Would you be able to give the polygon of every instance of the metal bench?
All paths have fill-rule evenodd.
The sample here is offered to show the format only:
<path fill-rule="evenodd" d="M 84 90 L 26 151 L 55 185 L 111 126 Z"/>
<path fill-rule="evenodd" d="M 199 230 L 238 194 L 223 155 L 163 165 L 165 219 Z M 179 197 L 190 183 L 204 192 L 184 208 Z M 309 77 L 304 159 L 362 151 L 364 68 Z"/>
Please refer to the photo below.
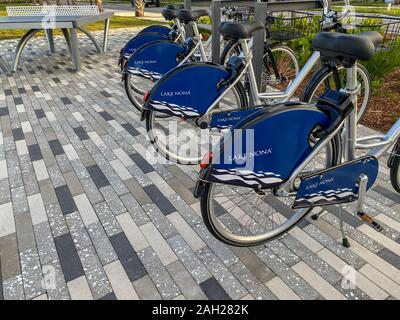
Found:
<path fill-rule="evenodd" d="M 109 25 L 109 20 L 113 13 L 111 12 L 99 12 L 99 8 L 95 5 L 65 5 L 61 6 L 10 6 L 6 8 L 8 16 L 4 17 L 0 17 L 0 29 L 28 29 L 19 42 L 16 48 L 13 62 L 12 71 L 15 72 L 18 68 L 22 52 L 28 41 L 39 31 L 44 30 L 46 34 L 49 46 L 50 53 L 55 53 L 54 39 L 53 34 L 53 29 L 61 29 L 67 43 L 75 70 L 79 71 L 81 67 L 77 34 L 79 30 L 86 35 L 93 43 L 98 52 L 105 52 L 107 48 Z M 83 25 L 104 20 L 104 25 L 103 44 L 101 48 L 96 39 Z M 0 62 L 0 67 L 4 69 L 4 63 Z"/>

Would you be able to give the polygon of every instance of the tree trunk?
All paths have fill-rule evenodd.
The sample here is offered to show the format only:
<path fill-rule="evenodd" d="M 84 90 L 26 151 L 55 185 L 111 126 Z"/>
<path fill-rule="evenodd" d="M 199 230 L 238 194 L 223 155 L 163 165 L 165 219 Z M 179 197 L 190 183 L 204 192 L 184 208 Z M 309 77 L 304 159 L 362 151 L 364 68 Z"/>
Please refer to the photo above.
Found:
<path fill-rule="evenodd" d="M 138 17 L 142 17 L 144 16 L 144 12 L 145 2 L 142 0 L 135 0 L 135 16 Z"/>

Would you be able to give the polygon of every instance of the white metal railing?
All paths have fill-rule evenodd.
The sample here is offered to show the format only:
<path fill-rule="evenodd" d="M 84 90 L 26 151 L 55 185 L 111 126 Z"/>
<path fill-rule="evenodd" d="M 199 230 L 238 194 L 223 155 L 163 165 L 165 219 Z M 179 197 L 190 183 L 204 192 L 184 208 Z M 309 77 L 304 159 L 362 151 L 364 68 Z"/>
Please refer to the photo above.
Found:
<path fill-rule="evenodd" d="M 6 6 L 7 16 L 45 16 L 49 15 L 58 16 L 84 16 L 99 15 L 99 7 L 96 5 L 63 5 L 59 6 L 55 5 L 46 6 Z"/>

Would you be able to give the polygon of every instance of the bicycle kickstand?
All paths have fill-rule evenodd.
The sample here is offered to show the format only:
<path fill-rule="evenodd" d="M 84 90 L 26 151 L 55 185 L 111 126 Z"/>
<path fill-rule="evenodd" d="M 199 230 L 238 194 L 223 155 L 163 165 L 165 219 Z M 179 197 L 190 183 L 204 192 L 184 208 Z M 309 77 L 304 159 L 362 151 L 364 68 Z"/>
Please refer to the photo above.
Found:
<path fill-rule="evenodd" d="M 384 230 L 383 229 L 380 224 L 367 214 L 365 213 L 363 208 L 366 195 L 367 185 L 368 181 L 368 177 L 364 174 L 360 176 L 358 184 L 359 186 L 358 193 L 358 197 L 357 214 L 359 218 L 369 224 L 371 227 L 380 232 Z"/>
<path fill-rule="evenodd" d="M 343 217 L 342 212 L 343 214 L 343 209 L 342 205 L 339 205 L 339 221 L 340 229 L 342 237 L 342 245 L 347 248 L 350 247 L 350 244 L 348 239 L 345 233 L 344 228 L 344 224 Z"/>
<path fill-rule="evenodd" d="M 319 212 L 315 213 L 312 215 L 311 216 L 312 219 L 314 220 L 318 220 L 321 215 L 322 215 L 325 210 L 323 207 L 321 207 Z"/>

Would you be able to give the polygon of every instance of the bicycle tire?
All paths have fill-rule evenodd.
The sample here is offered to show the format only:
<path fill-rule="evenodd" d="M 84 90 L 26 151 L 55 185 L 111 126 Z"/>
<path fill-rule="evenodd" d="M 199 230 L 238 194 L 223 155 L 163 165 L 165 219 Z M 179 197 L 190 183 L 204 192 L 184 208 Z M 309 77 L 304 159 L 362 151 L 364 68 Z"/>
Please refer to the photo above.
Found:
<path fill-rule="evenodd" d="M 272 235 L 267 238 L 262 239 L 254 241 L 236 241 L 231 238 L 227 237 L 220 232 L 218 227 L 216 227 L 210 214 L 211 214 L 209 205 L 210 201 L 209 197 L 213 187 L 216 183 L 206 182 L 204 187 L 204 191 L 200 199 L 200 205 L 202 217 L 205 224 L 210 233 L 219 240 L 225 244 L 240 247 L 244 247 L 255 246 L 260 245 L 273 240 L 280 237 L 286 233 L 291 229 L 296 226 L 298 222 L 305 218 L 312 210 L 312 208 L 307 209 L 298 216 L 286 227 Z M 331 166 L 334 166 L 340 163 L 341 151 L 340 138 L 336 135 L 330 142 L 332 148 L 333 154 L 331 160 Z"/>
<path fill-rule="evenodd" d="M 157 131 L 155 123 L 155 119 L 164 119 L 158 115 L 152 110 L 148 110 L 145 114 L 146 122 L 146 129 L 149 141 L 155 147 L 156 151 L 162 155 L 166 159 L 175 163 L 182 164 L 199 164 L 203 156 L 201 154 L 198 158 L 189 160 L 184 160 L 179 156 L 175 154 L 172 154 L 165 149 L 164 147 L 159 145 L 157 141 L 157 137 L 155 137 L 153 133 Z M 238 83 L 233 87 L 236 92 L 240 102 L 239 108 L 248 108 L 248 102 L 246 94 L 244 89 L 241 83 Z M 173 117 L 177 119 L 179 118 Z"/>
<path fill-rule="evenodd" d="M 332 73 L 331 68 L 327 66 L 323 66 L 318 72 L 313 75 L 302 94 L 299 101 L 303 102 L 312 103 L 311 99 L 312 99 L 315 92 L 318 88 Z M 371 85 L 372 86 L 370 77 L 368 72 L 366 68 L 362 65 L 358 63 L 358 74 L 360 74 L 365 82 L 366 81 L 367 86 L 363 86 L 366 87 L 365 94 L 367 94 L 367 98 L 364 97 L 364 100 L 361 109 L 361 111 L 357 110 L 357 121 L 359 122 L 363 117 L 368 108 L 371 97 L 372 91 Z M 342 65 L 338 69 L 340 70 L 344 68 Z M 337 89 L 342 89 L 340 88 L 334 88 Z"/>

